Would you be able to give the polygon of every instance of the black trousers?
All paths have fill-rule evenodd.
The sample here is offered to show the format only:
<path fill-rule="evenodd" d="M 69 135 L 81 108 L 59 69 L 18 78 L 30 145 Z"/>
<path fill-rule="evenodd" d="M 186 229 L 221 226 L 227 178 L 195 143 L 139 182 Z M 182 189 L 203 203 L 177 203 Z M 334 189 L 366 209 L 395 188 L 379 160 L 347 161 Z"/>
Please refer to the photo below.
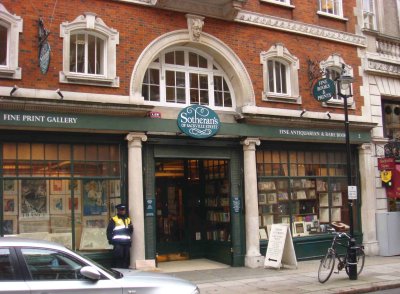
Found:
<path fill-rule="evenodd" d="M 132 247 L 128 244 L 115 244 L 113 249 L 114 263 L 116 268 L 129 268 L 130 262 L 130 247 Z"/>

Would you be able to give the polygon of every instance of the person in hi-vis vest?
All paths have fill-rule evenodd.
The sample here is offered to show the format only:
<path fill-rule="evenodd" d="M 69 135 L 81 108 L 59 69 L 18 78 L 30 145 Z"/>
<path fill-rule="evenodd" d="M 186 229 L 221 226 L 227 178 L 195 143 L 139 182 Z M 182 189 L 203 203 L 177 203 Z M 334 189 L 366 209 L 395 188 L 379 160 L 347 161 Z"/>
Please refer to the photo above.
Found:
<path fill-rule="evenodd" d="M 130 219 L 128 215 L 126 210 L 126 206 L 122 204 L 118 204 L 116 207 L 117 211 L 117 215 L 116 215 L 110 219 L 107 229 L 107 237 L 109 244 L 114 245 L 113 252 L 114 260 L 116 268 L 129 268 L 130 262 L 130 256 L 131 238 L 133 231 L 133 227 Z"/>

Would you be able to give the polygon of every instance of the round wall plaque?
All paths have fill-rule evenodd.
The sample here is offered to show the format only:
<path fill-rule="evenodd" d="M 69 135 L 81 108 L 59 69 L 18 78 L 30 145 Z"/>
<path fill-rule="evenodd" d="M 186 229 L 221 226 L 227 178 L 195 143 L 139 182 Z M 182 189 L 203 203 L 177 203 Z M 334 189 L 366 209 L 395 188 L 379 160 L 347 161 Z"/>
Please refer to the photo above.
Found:
<path fill-rule="evenodd" d="M 178 126 L 182 132 L 191 137 L 201 139 L 210 137 L 216 134 L 220 127 L 220 121 L 218 115 L 211 109 L 205 106 L 197 105 L 190 105 L 180 111 L 177 120 Z"/>

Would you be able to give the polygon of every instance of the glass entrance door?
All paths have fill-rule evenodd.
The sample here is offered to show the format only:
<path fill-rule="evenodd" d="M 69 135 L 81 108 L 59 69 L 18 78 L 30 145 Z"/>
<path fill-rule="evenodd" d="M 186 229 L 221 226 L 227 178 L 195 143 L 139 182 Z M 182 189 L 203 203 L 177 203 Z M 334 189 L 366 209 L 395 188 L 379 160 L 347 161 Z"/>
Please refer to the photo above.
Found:
<path fill-rule="evenodd" d="M 156 161 L 156 199 L 157 215 L 156 220 L 157 224 L 156 229 L 157 240 L 156 249 L 159 261 L 176 260 L 204 257 L 219 260 L 218 256 L 210 255 L 209 249 L 223 246 L 230 250 L 230 200 L 228 169 L 228 160 L 160 159 Z M 223 258 L 226 262 L 230 264 L 230 258 Z"/>

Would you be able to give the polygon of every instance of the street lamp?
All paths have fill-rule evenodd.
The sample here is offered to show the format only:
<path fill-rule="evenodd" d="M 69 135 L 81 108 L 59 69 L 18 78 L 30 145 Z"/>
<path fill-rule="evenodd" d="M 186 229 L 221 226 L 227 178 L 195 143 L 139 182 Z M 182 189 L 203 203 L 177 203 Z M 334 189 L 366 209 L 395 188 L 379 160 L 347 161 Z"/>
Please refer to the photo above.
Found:
<path fill-rule="evenodd" d="M 348 186 L 352 186 L 351 167 L 351 152 L 349 136 L 349 130 L 348 107 L 348 98 L 353 97 L 351 84 L 352 84 L 354 80 L 352 76 L 345 74 L 344 65 L 340 76 L 337 80 L 338 84 L 338 95 L 343 99 L 344 103 L 345 125 L 346 156 L 347 168 L 347 178 Z M 353 200 L 348 198 L 349 214 L 350 238 L 349 247 L 347 253 L 349 257 L 349 276 L 350 280 L 357 280 L 357 267 L 355 241 L 354 235 L 353 214 Z"/>

